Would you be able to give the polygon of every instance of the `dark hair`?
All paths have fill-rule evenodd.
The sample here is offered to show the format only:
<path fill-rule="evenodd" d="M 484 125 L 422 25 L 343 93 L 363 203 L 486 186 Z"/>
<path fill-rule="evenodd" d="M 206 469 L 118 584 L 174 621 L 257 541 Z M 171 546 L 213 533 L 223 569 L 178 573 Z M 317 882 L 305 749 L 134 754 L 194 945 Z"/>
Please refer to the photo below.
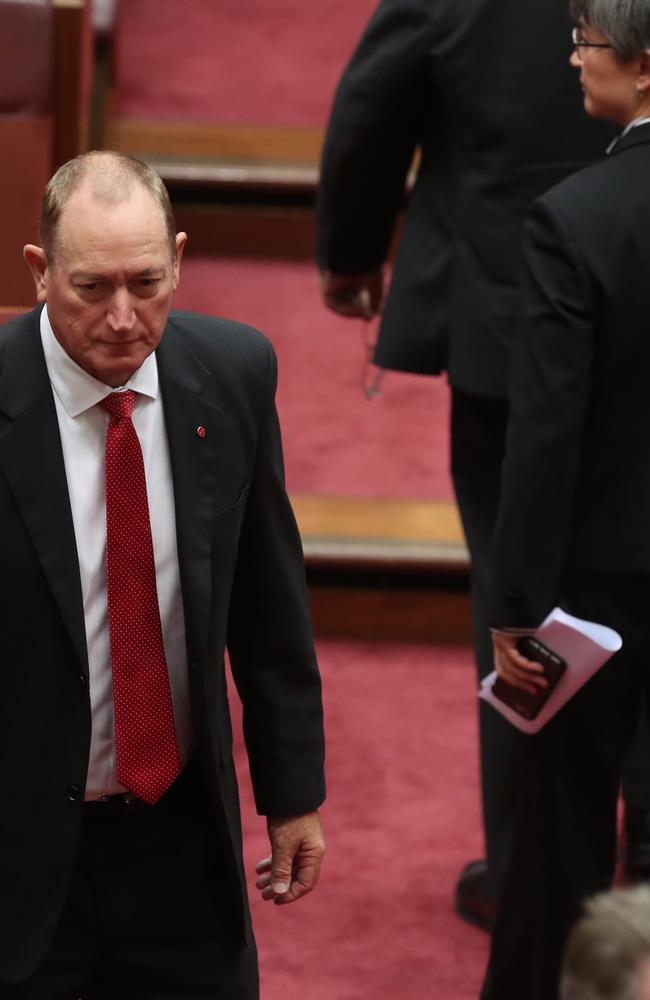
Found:
<path fill-rule="evenodd" d="M 87 178 L 91 178 L 93 185 L 93 195 L 107 204 L 115 204 L 127 198 L 134 183 L 139 183 L 151 194 L 161 211 L 169 242 L 171 255 L 175 259 L 175 243 L 176 229 L 169 195 L 161 178 L 149 165 L 138 159 L 118 152 L 108 151 L 93 151 L 78 156 L 62 165 L 50 179 L 44 191 L 41 209 L 40 235 L 48 266 L 53 267 L 56 255 L 58 230 L 60 219 L 70 197 Z"/>
<path fill-rule="evenodd" d="M 626 62 L 650 48 L 650 0 L 570 0 L 570 14 L 577 22 L 582 21 L 603 33 L 612 47 L 619 62 Z"/>

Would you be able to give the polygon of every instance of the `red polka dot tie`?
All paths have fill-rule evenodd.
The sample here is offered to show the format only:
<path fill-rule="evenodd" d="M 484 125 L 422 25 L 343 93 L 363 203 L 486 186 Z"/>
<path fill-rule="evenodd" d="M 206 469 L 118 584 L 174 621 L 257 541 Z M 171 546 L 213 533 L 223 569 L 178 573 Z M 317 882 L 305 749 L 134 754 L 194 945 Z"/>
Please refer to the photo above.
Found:
<path fill-rule="evenodd" d="M 113 392 L 100 403 L 110 416 L 106 439 L 105 471 L 106 475 L 107 571 L 108 614 L 114 701 L 117 778 L 128 790 L 153 806 L 181 772 L 159 611 L 152 540 L 142 450 L 131 418 L 135 401 L 134 391 Z"/>

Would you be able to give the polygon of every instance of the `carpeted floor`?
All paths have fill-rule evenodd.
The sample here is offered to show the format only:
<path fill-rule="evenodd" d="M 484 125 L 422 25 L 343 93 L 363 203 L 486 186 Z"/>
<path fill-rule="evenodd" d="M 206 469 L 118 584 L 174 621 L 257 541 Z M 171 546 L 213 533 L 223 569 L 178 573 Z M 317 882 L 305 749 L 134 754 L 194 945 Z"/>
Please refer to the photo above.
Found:
<path fill-rule="evenodd" d="M 254 325 L 270 336 L 279 357 L 278 406 L 283 427 L 288 485 L 291 492 L 328 495 L 371 496 L 445 501 L 453 498 L 449 472 L 448 387 L 444 379 L 387 372 L 378 398 L 366 400 L 361 387 L 365 367 L 364 323 L 332 315 L 321 303 L 315 267 L 308 262 L 266 261 L 187 257 L 183 265 L 181 285 L 175 300 L 175 307 L 224 316 Z"/>
<path fill-rule="evenodd" d="M 236 124 L 323 127 L 338 78 L 375 4 L 375 0 L 330 0 L 326 6 L 289 0 L 185 0 L 181 9 L 175 0 L 130 0 L 120 5 L 116 67 L 117 113 L 128 117 L 180 119 Z"/>
<path fill-rule="evenodd" d="M 260 955 L 264 1000 L 476 1000 L 487 956 L 488 936 L 462 923 L 452 910 L 454 880 L 465 861 L 480 855 L 474 673 L 468 648 L 320 642 L 319 649 L 326 709 L 329 797 L 322 813 L 329 848 L 320 886 L 313 895 L 290 907 L 278 908 L 254 898 L 252 907 Z M 263 821 L 255 815 L 246 778 L 242 790 L 248 870 L 268 851 Z M 237 755 L 240 772 L 246 772 L 240 736 Z"/>

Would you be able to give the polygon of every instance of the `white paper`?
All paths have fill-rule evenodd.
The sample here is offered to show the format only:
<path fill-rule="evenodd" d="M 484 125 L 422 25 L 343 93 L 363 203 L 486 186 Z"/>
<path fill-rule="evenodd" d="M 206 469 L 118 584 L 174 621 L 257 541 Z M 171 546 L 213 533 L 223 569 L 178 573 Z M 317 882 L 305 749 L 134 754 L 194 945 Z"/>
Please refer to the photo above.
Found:
<path fill-rule="evenodd" d="M 536 718 L 532 720 L 525 719 L 493 694 L 492 689 L 497 677 L 495 671 L 483 680 L 479 692 L 479 697 L 491 705 L 510 722 L 526 734 L 533 734 L 539 731 L 557 712 L 622 646 L 622 638 L 617 632 L 606 626 L 577 618 L 555 607 L 533 635 L 566 661 L 567 667 L 548 700 Z"/>

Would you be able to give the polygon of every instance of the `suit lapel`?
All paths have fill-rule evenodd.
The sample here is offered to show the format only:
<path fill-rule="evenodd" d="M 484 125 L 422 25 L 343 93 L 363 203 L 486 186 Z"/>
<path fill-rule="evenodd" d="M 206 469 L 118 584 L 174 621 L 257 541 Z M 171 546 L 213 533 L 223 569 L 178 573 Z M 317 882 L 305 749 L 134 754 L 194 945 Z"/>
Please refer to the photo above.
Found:
<path fill-rule="evenodd" d="M 208 647 L 208 628 L 213 618 L 212 593 L 212 526 L 214 485 L 218 459 L 222 412 L 216 405 L 207 402 L 203 391 L 210 372 L 186 347 L 170 323 L 156 353 L 172 469 L 179 565 L 185 612 L 185 622 L 189 649 L 206 651 Z"/>
<path fill-rule="evenodd" d="M 36 310 L 17 322 L 15 336 L 5 344 L 4 360 L 0 381 L 0 465 L 5 475 L 57 605 L 68 630 L 80 663 L 87 674 L 87 657 L 82 594 L 75 537 L 55 406 L 41 345 L 39 320 L 40 310 Z"/>

